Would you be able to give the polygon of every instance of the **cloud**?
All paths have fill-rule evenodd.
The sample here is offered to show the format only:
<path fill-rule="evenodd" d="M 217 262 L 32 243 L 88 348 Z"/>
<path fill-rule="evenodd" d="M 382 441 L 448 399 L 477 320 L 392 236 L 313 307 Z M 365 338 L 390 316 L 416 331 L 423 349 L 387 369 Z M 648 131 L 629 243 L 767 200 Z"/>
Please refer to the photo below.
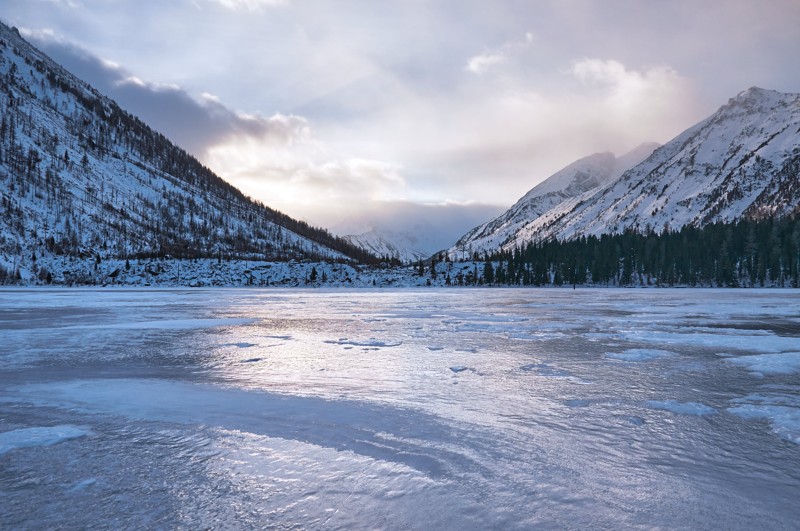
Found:
<path fill-rule="evenodd" d="M 585 58 L 574 62 L 571 70 L 575 77 L 584 83 L 607 86 L 620 99 L 633 99 L 645 96 L 652 96 L 658 93 L 666 93 L 679 91 L 686 85 L 686 81 L 672 68 L 662 65 L 648 68 L 642 71 L 628 70 L 620 61 Z"/>
<path fill-rule="evenodd" d="M 614 60 L 610 60 L 590 59 L 586 58 L 575 62 L 572 68 L 573 74 L 579 79 L 586 82 L 596 82 L 610 84 L 618 84 L 631 76 L 622 63 Z"/>
<path fill-rule="evenodd" d="M 508 58 L 502 53 L 485 53 L 474 56 L 469 59 L 465 68 L 469 71 L 476 74 L 482 74 L 488 70 L 492 66 L 506 62 Z"/>
<path fill-rule="evenodd" d="M 51 31 L 46 30 L 36 32 L 24 31 L 26 37 L 34 41 L 54 59 L 82 79 L 89 80 L 94 87 L 117 102 L 124 108 L 142 119 L 151 126 L 194 155 L 203 159 L 210 148 L 235 137 L 251 136 L 276 145 L 290 146 L 297 137 L 308 136 L 308 123 L 304 118 L 279 114 L 269 117 L 233 111 L 227 107 L 215 96 L 204 92 L 197 99 L 176 85 L 155 83 L 142 80 L 114 62 L 96 57 L 80 47 L 64 40 Z"/>
<path fill-rule="evenodd" d="M 492 51 L 487 51 L 469 58 L 465 67 L 466 70 L 475 74 L 483 74 L 493 67 L 509 61 L 511 57 L 529 47 L 534 41 L 534 36 L 531 32 L 527 32 L 523 39 L 506 42 L 496 50 Z"/>
<path fill-rule="evenodd" d="M 588 86 L 599 106 L 598 111 L 614 115 L 620 129 L 637 133 L 647 129 L 636 123 L 648 123 L 658 119 L 661 127 L 676 133 L 692 123 L 691 115 L 697 115 L 697 111 L 693 103 L 694 97 L 690 82 L 669 66 L 660 65 L 638 70 L 627 69 L 620 61 L 585 58 L 573 63 L 571 72 L 584 86 Z"/>
<path fill-rule="evenodd" d="M 462 201 L 478 199 L 484 202 L 509 205 L 539 182 L 577 159 L 596 152 L 609 151 L 622 154 L 645 141 L 665 142 L 704 116 L 697 104 L 693 84 L 670 67 L 662 65 L 633 68 L 619 60 L 591 58 L 565 61 L 540 75 L 552 78 L 549 83 L 537 83 L 526 73 L 518 74 L 519 64 L 505 68 L 501 76 L 467 76 L 467 82 L 439 97 L 423 94 L 398 95 L 396 106 L 359 127 L 359 133 L 365 138 L 380 138 L 394 151 L 378 154 L 378 158 L 393 156 L 404 163 L 408 185 L 416 200 L 437 195 Z"/>
<path fill-rule="evenodd" d="M 76 0 L 45 0 L 57 6 L 58 7 L 70 9 L 76 9 L 82 7 L 82 4 Z"/>
<path fill-rule="evenodd" d="M 406 185 L 399 163 L 347 156 L 336 152 L 327 145 L 314 138 L 307 127 L 296 128 L 299 118 L 276 115 L 270 121 L 287 126 L 281 133 L 291 133 L 276 138 L 272 130 L 260 136 L 252 135 L 239 135 L 209 149 L 207 157 L 207 164 L 236 186 L 278 208 L 294 212 L 309 213 L 305 207 L 311 206 L 315 223 L 331 211 L 343 206 L 347 209 L 358 209 L 368 202 L 385 200 L 402 193 Z"/>
<path fill-rule="evenodd" d="M 266 8 L 279 7 L 289 4 L 289 0 L 205 0 L 209 3 L 216 4 L 228 9 L 235 11 L 248 11 L 252 12 L 259 11 Z"/>

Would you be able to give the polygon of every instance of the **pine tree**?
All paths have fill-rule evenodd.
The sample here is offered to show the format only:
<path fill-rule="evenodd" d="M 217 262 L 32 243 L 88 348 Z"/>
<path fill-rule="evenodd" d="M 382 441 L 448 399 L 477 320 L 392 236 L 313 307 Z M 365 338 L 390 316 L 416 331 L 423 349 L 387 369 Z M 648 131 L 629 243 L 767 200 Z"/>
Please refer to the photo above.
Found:
<path fill-rule="evenodd" d="M 494 268 L 492 262 L 487 258 L 484 265 L 483 275 L 484 283 L 490 285 L 495 284 L 495 279 Z"/>

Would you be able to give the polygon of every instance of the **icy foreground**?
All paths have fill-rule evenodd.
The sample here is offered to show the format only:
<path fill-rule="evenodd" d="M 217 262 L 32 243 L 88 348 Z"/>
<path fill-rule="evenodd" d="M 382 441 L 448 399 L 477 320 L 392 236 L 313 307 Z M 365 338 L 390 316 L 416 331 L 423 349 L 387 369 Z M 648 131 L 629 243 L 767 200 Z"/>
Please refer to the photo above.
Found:
<path fill-rule="evenodd" d="M 0 290 L 0 528 L 213 528 L 396 529 L 653 528 L 792 529 L 800 519 L 800 298 L 794 292 L 747 290 L 398 290 L 394 291 L 250 290 L 20 290 Z"/>

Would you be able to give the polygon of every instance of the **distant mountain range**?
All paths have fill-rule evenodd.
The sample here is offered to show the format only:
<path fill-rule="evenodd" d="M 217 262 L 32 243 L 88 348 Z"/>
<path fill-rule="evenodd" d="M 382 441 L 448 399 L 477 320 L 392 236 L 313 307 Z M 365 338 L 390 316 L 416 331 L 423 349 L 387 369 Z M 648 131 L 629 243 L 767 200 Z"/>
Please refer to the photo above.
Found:
<path fill-rule="evenodd" d="M 0 194 L 0 266 L 30 278 L 53 255 L 96 259 L 151 256 L 235 258 L 258 260 L 323 259 L 370 262 L 376 259 L 368 252 L 322 229 L 314 228 L 248 198 L 180 148 L 47 57 L 22 38 L 18 31 L 0 23 Z"/>
<path fill-rule="evenodd" d="M 396 260 L 402 263 L 411 263 L 428 257 L 431 253 L 420 250 L 422 244 L 416 236 L 406 233 L 400 233 L 383 229 L 375 229 L 361 234 L 343 236 L 347 241 L 368 251 L 377 256 Z"/>
<path fill-rule="evenodd" d="M 592 155 L 570 165 L 535 187 L 504 214 L 470 231 L 447 251 L 454 258 L 512 249 L 530 242 L 550 239 L 569 240 L 583 236 L 621 233 L 677 230 L 685 226 L 702 227 L 710 223 L 790 215 L 800 212 L 800 94 L 787 94 L 753 87 L 739 94 L 711 116 L 685 131 L 660 148 L 647 143 L 619 160 L 608 153 Z"/>

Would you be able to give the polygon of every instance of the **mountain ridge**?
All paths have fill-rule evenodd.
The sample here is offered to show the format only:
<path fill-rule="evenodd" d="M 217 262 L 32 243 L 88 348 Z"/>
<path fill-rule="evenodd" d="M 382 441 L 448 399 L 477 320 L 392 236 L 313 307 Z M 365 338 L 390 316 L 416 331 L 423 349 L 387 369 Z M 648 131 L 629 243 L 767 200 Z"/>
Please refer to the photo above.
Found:
<path fill-rule="evenodd" d="M 783 93 L 752 86 L 731 98 L 714 113 L 656 149 L 649 156 L 614 179 L 580 194 L 572 194 L 543 211 L 519 220 L 499 237 L 489 241 L 490 245 L 477 246 L 480 251 L 489 253 L 498 249 L 508 250 L 530 242 L 550 239 L 569 240 L 581 237 L 619 234 L 631 230 L 638 232 L 677 230 L 687 225 L 701 227 L 711 223 L 797 214 L 800 209 L 800 94 Z M 452 247 L 450 253 L 467 242 L 476 229 Z M 504 219 L 514 213 L 513 208 L 497 219 Z"/>
<path fill-rule="evenodd" d="M 141 256 L 208 257 L 243 257 L 266 260 L 317 259 L 375 261 L 375 256 L 324 230 L 315 228 L 253 200 L 209 170 L 195 158 L 68 71 L 25 40 L 17 31 L 0 22 L 0 181 L 3 185 L 0 222 L 0 265 L 34 277 L 47 256 L 65 255 L 98 259 Z"/>
<path fill-rule="evenodd" d="M 625 171 L 640 162 L 658 147 L 658 143 L 648 142 L 641 144 L 629 152 L 619 157 L 610 152 L 597 153 L 581 158 L 550 176 L 535 186 L 519 199 L 509 210 L 497 217 L 473 229 L 459 239 L 446 253 L 452 258 L 470 258 L 477 254 L 481 255 L 502 246 L 530 221 L 544 214 L 563 202 L 583 195 L 604 185 L 618 177 Z"/>

